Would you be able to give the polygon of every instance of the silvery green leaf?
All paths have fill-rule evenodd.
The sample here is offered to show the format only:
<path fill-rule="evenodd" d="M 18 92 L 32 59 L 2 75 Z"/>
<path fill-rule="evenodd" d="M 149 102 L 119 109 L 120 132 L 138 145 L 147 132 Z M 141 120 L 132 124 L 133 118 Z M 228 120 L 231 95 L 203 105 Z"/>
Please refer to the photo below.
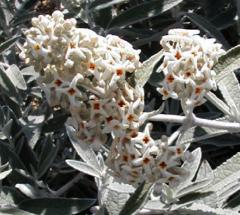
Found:
<path fill-rule="evenodd" d="M 131 185 L 118 182 L 114 181 L 109 185 L 109 187 L 108 188 L 114 191 L 121 193 L 133 193 L 135 190 L 135 188 Z"/>
<path fill-rule="evenodd" d="M 185 169 L 189 169 L 191 170 L 189 174 L 187 179 L 186 179 L 184 183 L 185 185 L 191 182 L 196 174 L 199 168 L 201 161 L 202 155 L 201 148 L 199 148 L 195 149 L 192 153 L 191 151 L 191 156 L 190 160 L 186 160 L 183 164 L 183 168 Z"/>
<path fill-rule="evenodd" d="M 214 170 L 214 179 L 212 183 L 214 185 L 215 185 L 222 182 L 222 181 L 228 177 L 233 177 L 237 172 L 239 175 L 240 171 L 240 153 L 238 153 L 232 157 L 225 162 Z"/>
<path fill-rule="evenodd" d="M 234 194 L 234 190 L 233 188 L 237 186 L 238 186 L 240 178 L 240 169 L 239 165 L 240 157 L 240 153 L 237 153 L 237 154 L 218 167 L 213 171 L 214 175 L 214 178 L 209 186 L 204 190 L 206 191 L 210 191 L 215 192 L 203 201 L 210 205 L 214 206 L 221 207 L 230 195 Z M 239 191 L 236 188 L 235 192 Z"/>
<path fill-rule="evenodd" d="M 184 132 L 180 140 L 180 144 L 185 144 L 193 142 L 195 133 L 196 127 L 193 127 Z"/>
<path fill-rule="evenodd" d="M 130 195 L 128 193 L 113 191 L 115 190 L 108 190 L 108 193 L 106 198 L 104 204 L 107 210 L 109 215 L 119 215 L 120 212 L 125 204 L 129 198 Z"/>
<path fill-rule="evenodd" d="M 221 191 L 220 196 L 220 200 L 222 200 L 222 208 L 225 204 L 226 205 L 227 202 L 229 198 L 240 191 L 240 185 L 238 180 L 238 183 L 229 184 L 228 186 L 224 187 L 225 188 Z"/>
<path fill-rule="evenodd" d="M 208 101 L 209 101 L 216 107 L 226 115 L 231 115 L 230 109 L 228 105 L 220 99 L 213 93 L 212 92 L 208 92 L 205 96 L 205 99 L 206 97 Z"/>
<path fill-rule="evenodd" d="M 98 163 L 99 161 L 99 167 L 100 165 L 102 172 L 106 167 L 103 156 L 100 152 L 97 154 Z"/>
<path fill-rule="evenodd" d="M 109 0 L 111 1 L 107 0 L 96 0 L 94 1 L 89 5 L 89 9 L 100 10 L 105 8 L 110 7 L 116 4 L 125 3 L 129 1 L 130 0 Z"/>
<path fill-rule="evenodd" d="M 46 145 L 46 150 L 48 150 L 48 152 L 44 154 L 45 155 L 44 158 L 42 158 L 43 156 L 41 156 L 42 159 L 40 160 L 39 165 L 37 176 L 39 178 L 40 178 L 47 172 L 49 168 L 52 164 L 58 153 L 59 149 L 59 144 L 56 144 L 56 145 L 49 143 L 48 146 L 46 142 L 47 147 Z M 43 155 L 43 153 L 41 154 Z"/>
<path fill-rule="evenodd" d="M 35 78 L 39 77 L 39 73 L 36 72 L 34 68 L 34 66 L 30 66 L 23 68 L 21 71 L 22 75 L 30 76 L 34 76 Z"/>
<path fill-rule="evenodd" d="M 18 67 L 14 64 L 12 65 L 5 71 L 7 75 L 11 81 L 13 83 L 14 83 L 17 88 L 22 90 L 26 90 L 27 88 L 27 86 L 22 74 Z"/>
<path fill-rule="evenodd" d="M 140 4 L 136 6 L 124 11 L 113 19 L 109 25 L 109 28 L 123 27 L 129 25 L 140 22 L 147 19 L 157 16 L 163 13 L 176 6 L 182 2 L 182 0 L 166 0 L 162 1 L 154 0 L 150 0 L 148 1 Z"/>
<path fill-rule="evenodd" d="M 160 214 L 165 212 L 167 210 L 166 206 L 167 205 L 163 203 L 159 200 L 149 200 L 144 207 L 144 209 L 152 210 L 157 211 L 159 212 L 157 213 L 161 213 Z"/>
<path fill-rule="evenodd" d="M 218 82 L 218 86 L 222 94 L 224 99 L 227 103 L 229 106 L 231 111 L 231 115 L 233 115 L 239 122 L 240 118 L 239 110 L 240 108 L 240 86 L 238 81 L 234 73 L 232 73 L 234 72 L 230 73 L 219 81 Z"/>
<path fill-rule="evenodd" d="M 44 215 L 48 215 L 46 214 L 53 215 L 72 215 L 79 214 L 80 212 L 85 210 L 95 203 L 95 199 L 81 198 L 83 199 L 73 198 L 38 198 L 36 199 L 31 199 L 23 201 L 19 204 L 19 208 L 34 213 Z"/>
<path fill-rule="evenodd" d="M 185 215 L 187 214 L 198 215 L 238 215 L 240 214 L 236 212 L 231 210 L 218 208 L 212 208 L 207 205 L 194 203 L 190 206 L 186 207 L 181 208 L 183 209 L 178 209 L 178 213 L 179 212 Z"/>
<path fill-rule="evenodd" d="M 22 210 L 12 206 L 13 207 L 0 208 L 0 211 L 1 215 L 37 215 L 26 211 L 24 211 Z"/>
<path fill-rule="evenodd" d="M 197 175 L 196 181 L 202 180 L 207 178 L 212 179 L 214 178 L 213 170 L 212 169 L 208 162 L 209 161 L 203 160 L 203 162 L 202 162 L 198 172 Z"/>
<path fill-rule="evenodd" d="M 86 174 L 91 175 L 91 176 L 100 178 L 101 176 L 101 172 L 94 167 L 89 164 L 79 161 L 73 160 L 66 160 L 66 163 L 73 168 L 77 170 Z"/>
<path fill-rule="evenodd" d="M 0 172 L 1 172 L 9 166 L 9 162 L 6 163 L 0 166 Z"/>
<path fill-rule="evenodd" d="M 2 129 L 3 134 L 8 138 L 12 137 L 11 136 L 11 132 L 13 121 L 13 119 L 10 119 Z"/>
<path fill-rule="evenodd" d="M 239 205 L 240 201 L 240 192 L 238 192 L 234 195 L 233 195 L 228 199 L 227 200 L 223 206 L 224 208 L 228 208 L 233 210 L 236 211 L 240 211 L 240 203 Z"/>
<path fill-rule="evenodd" d="M 191 193 L 197 192 L 211 183 L 212 180 L 210 179 L 202 179 L 204 180 L 194 182 L 190 184 L 186 187 L 183 188 L 179 190 L 178 191 L 175 197 L 178 198 L 180 198 Z"/>
<path fill-rule="evenodd" d="M 0 180 L 2 180 L 8 176 L 12 171 L 10 168 L 9 170 L 7 170 L 3 172 L 0 173 Z"/>
<path fill-rule="evenodd" d="M 17 90 L 14 84 L 9 78 L 6 73 L 4 68 L 2 67 L 0 67 L 0 87 L 1 91 L 5 94 L 13 101 L 18 104 L 19 104 L 20 100 L 20 98 L 17 92 Z"/>
<path fill-rule="evenodd" d="M 170 204 L 176 201 L 176 199 L 174 195 L 174 191 L 171 187 L 164 183 L 160 186 L 162 187 L 161 195 L 161 199 L 164 203 L 169 204 Z"/>
<path fill-rule="evenodd" d="M 14 45 L 14 43 L 21 37 L 19 36 L 13 36 L 15 37 L 11 38 L 0 44 L 0 53 L 1 53 L 9 48 Z"/>
<path fill-rule="evenodd" d="M 67 125 L 66 124 L 66 128 L 68 136 L 73 146 L 78 154 L 82 159 L 84 161 L 88 164 L 96 169 L 101 169 L 97 160 L 96 154 L 94 152 L 87 144 L 82 141 L 81 141 L 75 137 L 74 133 L 74 129 L 71 126 Z"/>
<path fill-rule="evenodd" d="M 127 201 L 125 205 L 119 214 L 120 215 L 131 215 L 135 213 L 137 211 L 145 204 L 150 193 L 152 189 L 152 184 L 143 182 L 143 183 L 140 184 L 136 190 L 130 197 Z"/>
<path fill-rule="evenodd" d="M 33 187 L 32 185 L 28 184 L 16 184 L 15 187 L 25 195 L 30 198 L 34 198 L 38 197 L 39 194 L 37 192 Z"/>
<path fill-rule="evenodd" d="M 204 17 L 193 12 L 189 13 L 185 13 L 184 15 L 190 19 L 197 27 L 205 32 L 210 36 L 217 39 L 225 48 L 229 48 L 230 46 L 228 42 L 220 31 L 209 21 Z"/>
<path fill-rule="evenodd" d="M 13 168 L 17 168 L 25 170 L 27 170 L 26 166 L 25 165 L 20 158 L 16 153 L 10 146 L 10 144 L 7 144 L 3 142 L 0 139 L 0 157 L 6 160 L 8 160 L 12 167 Z"/>
<path fill-rule="evenodd" d="M 194 127 L 189 129 L 184 133 L 180 143 L 183 144 L 191 143 L 192 142 L 196 142 L 204 140 L 222 135 L 230 132 L 226 130 L 203 127 L 199 128 L 200 127 Z M 229 120 L 229 117 L 222 117 L 214 120 L 220 121 L 224 121 Z"/>
<path fill-rule="evenodd" d="M 150 77 L 156 64 L 161 60 L 163 53 L 163 51 L 159 51 L 159 52 L 152 56 L 150 58 L 143 62 L 142 67 L 135 72 L 136 80 L 136 81 L 140 86 L 144 86 Z"/>
<path fill-rule="evenodd" d="M 213 69 L 217 74 L 216 78 L 217 82 L 218 82 L 225 77 L 229 75 L 228 74 L 239 68 L 240 68 L 240 45 L 238 45 L 227 51 L 226 54 L 222 55 L 218 60 L 218 62 L 213 68 Z"/>

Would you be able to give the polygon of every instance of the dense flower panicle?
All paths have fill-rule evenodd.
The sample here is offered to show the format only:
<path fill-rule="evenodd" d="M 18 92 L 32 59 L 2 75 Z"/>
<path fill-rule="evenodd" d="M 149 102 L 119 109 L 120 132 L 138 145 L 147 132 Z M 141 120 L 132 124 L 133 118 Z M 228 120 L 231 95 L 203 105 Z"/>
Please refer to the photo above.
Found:
<path fill-rule="evenodd" d="M 138 57 L 140 51 L 133 49 L 132 45 L 116 36 L 110 35 L 103 37 L 88 29 L 76 28 L 76 19 L 70 19 L 65 20 L 61 12 L 55 11 L 52 15 L 40 16 L 32 20 L 33 27 L 25 32 L 27 38 L 22 55 L 27 61 L 33 64 L 36 70 L 40 75 L 38 81 L 40 85 L 45 92 L 49 104 L 53 106 L 58 105 L 70 111 L 71 116 L 68 120 L 68 124 L 72 125 L 76 131 L 76 135 L 80 143 L 83 142 L 87 143 L 97 151 L 106 140 L 109 134 L 112 136 L 113 141 L 108 158 L 106 162 L 110 169 L 124 181 L 135 185 L 144 180 L 151 181 L 161 180 L 164 182 L 180 177 L 178 169 L 181 165 L 181 160 L 185 154 L 181 147 L 169 147 L 165 144 L 153 140 L 150 135 L 151 125 L 146 126 L 144 132 L 140 132 L 140 126 L 144 125 L 145 118 L 144 111 L 144 89 L 136 83 L 130 81 L 134 76 L 135 71 L 142 66 Z"/>
<path fill-rule="evenodd" d="M 109 35 L 105 38 L 88 29 L 76 28 L 76 19 L 70 19 L 64 20 L 63 13 L 56 11 L 50 16 L 40 16 L 32 20 L 33 27 L 25 32 L 27 39 L 24 48 L 23 57 L 34 65 L 36 70 L 40 73 L 39 82 L 45 92 L 50 105 L 59 105 L 70 110 L 78 124 L 79 130 L 83 131 L 83 123 L 87 129 L 92 129 L 93 131 L 97 128 L 107 133 L 113 131 L 114 136 L 119 135 L 118 126 L 122 124 L 123 116 L 129 112 L 129 106 L 134 116 L 140 114 L 143 110 L 143 91 L 136 87 L 130 86 L 126 81 L 126 74 L 131 74 L 142 65 L 139 60 L 139 51 L 133 49 L 129 43 L 116 36 Z M 92 140 L 96 137 L 85 135 L 90 132 L 84 132 L 78 135 L 84 137 L 88 140 Z M 126 127 L 132 126 L 134 120 L 130 120 L 126 125 L 125 121 Z M 131 106 L 135 104 L 134 110 Z M 135 101 L 140 101 L 137 105 Z"/>
<path fill-rule="evenodd" d="M 115 174 L 126 182 L 132 184 L 136 186 L 140 183 L 144 181 L 149 182 L 154 182 L 158 181 L 163 183 L 167 183 L 171 184 L 181 180 L 181 178 L 189 172 L 181 166 L 185 158 L 185 148 L 183 145 L 175 146 L 168 146 L 167 139 L 168 138 L 164 138 L 160 141 L 156 141 L 151 138 L 149 129 L 151 127 L 149 123 L 145 128 L 145 132 L 137 132 L 133 130 L 119 140 L 117 138 L 113 143 L 112 150 L 108 158 L 107 163 L 109 167 L 115 170 Z"/>
<path fill-rule="evenodd" d="M 183 100 L 190 99 L 194 105 L 199 105 L 203 103 L 205 93 L 211 90 L 216 90 L 216 83 L 214 79 L 215 73 L 212 69 L 214 65 L 217 61 L 219 56 L 225 53 L 220 44 L 215 43 L 215 39 L 209 39 L 199 36 L 199 30 L 173 29 L 169 31 L 168 35 L 162 37 L 160 44 L 162 45 L 164 53 L 163 52 L 164 57 L 163 62 L 160 67 L 160 71 L 162 71 L 165 77 L 161 84 L 161 87 L 157 89 L 163 96 L 164 99 L 171 98 Z"/>

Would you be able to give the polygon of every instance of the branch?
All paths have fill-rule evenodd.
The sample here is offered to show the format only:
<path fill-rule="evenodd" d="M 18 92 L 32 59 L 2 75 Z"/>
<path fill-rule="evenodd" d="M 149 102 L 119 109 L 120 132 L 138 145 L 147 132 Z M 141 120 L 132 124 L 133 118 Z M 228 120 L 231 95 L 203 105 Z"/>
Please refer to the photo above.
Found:
<path fill-rule="evenodd" d="M 240 123 L 236 122 L 221 121 L 204 119 L 196 117 L 194 114 L 192 117 L 192 127 L 195 126 L 199 126 L 211 128 L 229 130 L 227 131 L 234 132 L 239 132 L 240 130 Z M 183 124 L 187 123 L 187 119 L 186 116 L 170 115 L 163 114 L 159 114 L 149 118 L 148 120 L 151 121 L 167 122 L 174 123 Z"/>

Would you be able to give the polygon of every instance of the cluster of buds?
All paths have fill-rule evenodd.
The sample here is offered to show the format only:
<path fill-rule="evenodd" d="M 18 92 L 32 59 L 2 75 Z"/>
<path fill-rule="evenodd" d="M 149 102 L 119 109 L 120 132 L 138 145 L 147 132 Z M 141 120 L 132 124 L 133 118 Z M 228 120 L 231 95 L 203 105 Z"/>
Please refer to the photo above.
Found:
<path fill-rule="evenodd" d="M 164 79 L 161 84 L 161 87 L 157 90 L 163 95 L 163 99 L 171 98 L 178 99 L 183 101 L 190 100 L 193 106 L 201 105 L 204 101 L 205 93 L 211 90 L 216 90 L 216 83 L 214 79 L 215 73 L 213 67 L 217 61 L 219 56 L 223 54 L 225 50 L 221 49 L 221 44 L 215 43 L 215 39 L 209 39 L 199 36 L 199 31 L 197 30 L 173 29 L 169 31 L 168 35 L 162 37 L 160 44 L 162 45 L 164 58 L 159 71 L 162 71 L 164 75 Z"/>
<path fill-rule="evenodd" d="M 149 181 L 161 180 L 164 182 L 180 177 L 180 173 L 181 159 L 184 158 L 184 151 L 183 147 L 168 147 L 166 142 L 155 141 L 150 137 L 151 124 L 146 125 L 144 132 L 140 132 L 140 127 L 144 124 L 147 114 L 143 113 L 144 107 L 144 91 L 134 80 L 134 74 L 141 66 L 139 58 L 139 51 L 134 49 L 129 43 L 116 36 L 110 35 L 103 37 L 98 35 L 92 31 L 87 29 L 76 28 L 76 19 L 70 19 L 65 20 L 63 14 L 59 11 L 55 11 L 52 15 L 40 16 L 32 20 L 33 27 L 25 32 L 27 38 L 22 56 L 26 61 L 32 63 L 39 74 L 38 82 L 45 92 L 49 104 L 53 106 L 58 105 L 69 110 L 72 115 L 68 121 L 76 130 L 76 135 L 80 141 L 87 143 L 96 150 L 105 143 L 108 135 L 112 135 L 113 143 L 106 162 L 112 171 L 124 181 L 135 185 L 144 180 Z"/>

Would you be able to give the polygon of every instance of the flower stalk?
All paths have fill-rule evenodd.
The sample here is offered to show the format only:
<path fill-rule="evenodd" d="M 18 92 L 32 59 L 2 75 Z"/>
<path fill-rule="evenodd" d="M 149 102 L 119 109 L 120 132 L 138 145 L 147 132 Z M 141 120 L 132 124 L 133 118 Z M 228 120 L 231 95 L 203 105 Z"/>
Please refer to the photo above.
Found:
<path fill-rule="evenodd" d="M 191 127 L 198 126 L 211 128 L 228 130 L 230 133 L 239 132 L 240 130 L 240 123 L 236 122 L 221 121 L 215 120 L 210 120 L 197 117 L 193 114 L 192 122 L 191 123 Z M 149 118 L 148 120 L 150 121 L 165 122 L 181 124 L 183 125 L 188 121 L 186 116 L 171 115 L 163 114 L 158 114 L 154 116 Z"/>

